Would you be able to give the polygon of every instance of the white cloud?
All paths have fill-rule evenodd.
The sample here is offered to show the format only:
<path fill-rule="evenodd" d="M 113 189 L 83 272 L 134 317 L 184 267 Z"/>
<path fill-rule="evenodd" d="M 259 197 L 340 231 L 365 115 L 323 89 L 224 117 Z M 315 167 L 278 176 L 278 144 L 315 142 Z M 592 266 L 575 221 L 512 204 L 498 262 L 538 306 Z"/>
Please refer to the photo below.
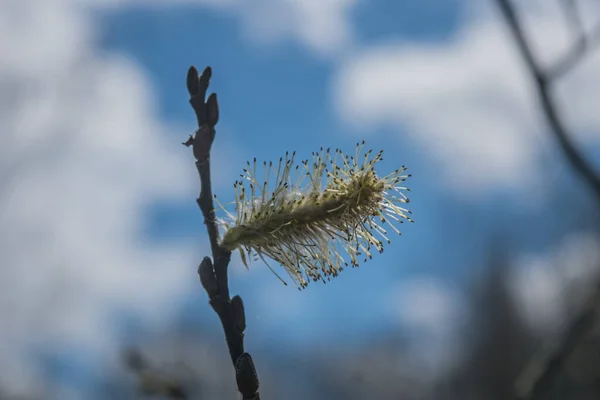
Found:
<path fill-rule="evenodd" d="M 433 276 L 423 276 L 402 281 L 390 292 L 388 302 L 391 319 L 397 321 L 406 331 L 415 335 L 416 339 L 411 348 L 414 359 L 427 364 L 431 372 L 442 373 L 452 366 L 461 354 L 460 343 L 457 339 L 468 317 L 467 306 L 465 301 L 457 290 Z"/>
<path fill-rule="evenodd" d="M 119 310 L 130 311 L 149 323 L 165 322 L 181 297 L 192 288 L 197 291 L 195 268 L 199 260 L 196 251 L 185 245 L 167 247 L 146 243 L 140 238 L 144 207 L 161 200 L 177 200 L 196 192 L 197 180 L 189 152 L 178 143 L 185 138 L 185 132 L 174 132 L 167 139 L 164 126 L 155 118 L 154 94 L 142 71 L 129 59 L 108 54 L 95 54 L 93 46 L 94 26 L 89 10 L 73 1 L 0 1 L 0 47 L 4 56 L 0 59 L 0 143 L 0 318 L 0 384 L 9 383 L 12 389 L 25 391 L 34 387 L 38 378 L 31 355 L 32 349 L 63 349 L 74 346 L 111 359 L 118 350 L 110 313 Z"/>
<path fill-rule="evenodd" d="M 533 331 L 542 333 L 559 329 L 566 319 L 571 318 L 574 310 L 579 309 L 595 288 L 595 283 L 600 272 L 600 251 L 598 247 L 598 239 L 596 235 L 579 233 L 567 236 L 556 249 L 545 254 L 533 254 L 524 256 L 517 260 L 511 275 L 511 285 L 521 316 Z"/>
<path fill-rule="evenodd" d="M 240 9 L 240 15 L 242 19 L 245 31 L 249 36 L 260 40 L 279 41 L 289 37 L 295 38 L 301 43 L 310 49 L 321 55 L 338 54 L 348 50 L 354 39 L 354 33 L 349 20 L 349 12 L 358 0 L 260 0 L 246 3 Z"/>
<path fill-rule="evenodd" d="M 240 21 L 243 35 L 247 38 L 260 43 L 275 44 L 292 40 L 321 56 L 328 57 L 332 55 L 339 55 L 349 50 L 354 41 L 354 31 L 349 17 L 350 12 L 359 0 L 174 0 L 153 0 L 149 1 L 135 0 L 99 0 L 95 1 L 79 0 L 100 7 L 123 7 L 129 5 L 134 5 L 171 7 L 175 5 L 196 5 L 209 7 L 235 15 Z"/>
<path fill-rule="evenodd" d="M 537 162 L 546 150 L 555 146 L 551 136 L 545 135 L 546 125 L 538 109 L 532 85 L 513 42 L 496 9 L 492 10 L 478 2 L 470 2 L 458 32 L 441 42 L 430 43 L 397 41 L 368 47 L 343 63 L 333 85 L 335 105 L 343 120 L 364 130 L 378 124 L 388 124 L 404 128 L 405 135 L 420 146 L 440 171 L 440 181 L 458 193 L 467 196 L 492 190 L 527 190 L 545 174 Z M 600 78 L 596 72 L 600 66 L 600 55 L 596 55 L 560 84 L 561 103 L 568 120 L 576 130 L 597 130 L 600 120 L 594 108 Z M 556 8 L 545 1 L 534 6 L 525 2 L 524 15 L 540 59 L 546 63 L 564 53 L 567 40 L 562 19 Z M 580 135 L 579 139 L 594 140 L 598 135 Z"/>
<path fill-rule="evenodd" d="M 428 334 L 443 336 L 464 323 L 464 305 L 457 292 L 433 277 L 421 277 L 403 281 L 393 289 L 390 295 L 390 311 L 395 319 L 409 328 Z"/>
<path fill-rule="evenodd" d="M 520 315 L 533 330 L 545 330 L 555 328 L 560 318 L 565 312 L 564 307 L 559 296 L 561 291 L 563 282 L 556 272 L 552 270 L 552 266 L 547 258 L 541 257 L 529 256 L 522 259 L 519 264 L 520 264 L 514 273 L 512 286 L 518 306 L 517 308 Z"/>

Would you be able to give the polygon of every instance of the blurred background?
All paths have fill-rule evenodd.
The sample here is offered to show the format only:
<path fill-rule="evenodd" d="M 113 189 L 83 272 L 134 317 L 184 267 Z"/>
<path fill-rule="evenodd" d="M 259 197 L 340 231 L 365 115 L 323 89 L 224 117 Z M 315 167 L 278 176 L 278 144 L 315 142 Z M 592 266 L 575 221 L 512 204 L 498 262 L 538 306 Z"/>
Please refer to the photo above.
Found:
<path fill-rule="evenodd" d="M 289 149 L 305 159 L 322 145 L 352 151 L 357 141 L 366 139 L 368 148 L 386 150 L 381 173 L 408 165 L 414 224 L 407 224 L 384 253 L 356 269 L 348 269 L 326 285 L 313 282 L 304 292 L 283 284 L 260 262 L 246 270 L 235 252 L 230 267 L 230 290 L 244 299 L 247 323 L 245 343 L 257 367 L 262 399 L 510 399 L 531 379 L 528 371 L 545 370 L 543 359 L 557 352 L 581 311 L 590 308 L 600 270 L 599 206 L 590 189 L 570 168 L 542 113 L 533 82 L 494 0 L 0 0 L 0 399 L 141 399 L 150 394 L 132 360 L 139 357 L 156 378 L 177 382 L 192 399 L 237 399 L 235 379 L 220 323 L 197 279 L 196 268 L 210 248 L 197 202 L 199 182 L 190 149 L 180 145 L 197 127 L 184 81 L 189 65 L 214 68 L 210 90 L 218 94 L 221 115 L 213 150 L 213 189 L 222 201 L 233 200 L 233 184 L 249 159 L 276 160 Z M 552 87 L 553 101 L 577 146 L 600 171 L 600 52 L 590 52 Z M 538 61 L 546 67 L 563 58 L 579 36 L 563 0 L 513 0 Z M 600 399 L 600 345 L 597 328 L 591 322 L 565 355 L 541 399 Z M 580 0 L 577 25 L 589 33 L 600 19 L 600 2 Z"/>

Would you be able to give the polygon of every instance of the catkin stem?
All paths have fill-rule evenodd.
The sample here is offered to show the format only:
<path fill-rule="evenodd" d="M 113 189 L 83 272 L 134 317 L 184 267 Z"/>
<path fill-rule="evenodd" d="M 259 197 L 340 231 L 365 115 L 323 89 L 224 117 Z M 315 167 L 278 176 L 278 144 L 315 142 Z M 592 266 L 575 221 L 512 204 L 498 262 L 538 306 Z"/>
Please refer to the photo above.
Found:
<path fill-rule="evenodd" d="M 223 239 L 221 246 L 232 251 L 240 246 L 260 245 L 269 234 L 276 231 L 282 236 L 287 236 L 286 233 L 291 232 L 305 231 L 315 225 L 336 225 L 334 221 L 339 221 L 344 214 L 358 214 L 363 205 L 368 205 L 375 193 L 371 190 L 364 189 L 356 193 L 345 193 L 327 198 L 321 195 L 309 200 L 293 209 L 272 213 L 269 217 L 252 221 L 247 224 L 236 226 L 228 230 Z"/>

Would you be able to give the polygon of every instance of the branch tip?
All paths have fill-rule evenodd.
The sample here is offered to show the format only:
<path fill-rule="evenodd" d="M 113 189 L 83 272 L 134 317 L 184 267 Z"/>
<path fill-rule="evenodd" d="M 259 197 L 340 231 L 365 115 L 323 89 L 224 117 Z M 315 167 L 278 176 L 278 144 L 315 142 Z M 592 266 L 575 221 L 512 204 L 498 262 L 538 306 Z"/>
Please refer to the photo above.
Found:
<path fill-rule="evenodd" d="M 187 88 L 190 95 L 190 96 L 194 96 L 198 94 L 199 84 L 199 78 L 197 69 L 193 66 L 191 66 L 188 71 L 187 78 Z"/>
<path fill-rule="evenodd" d="M 228 268 L 231 252 L 219 245 L 219 235 L 216 223 L 210 175 L 210 151 L 215 135 L 214 126 L 218 123 L 219 113 L 217 97 L 214 92 L 205 101 L 206 93 L 213 70 L 207 66 L 199 77 L 196 67 L 191 66 L 188 72 L 187 81 L 187 86 L 190 96 L 190 103 L 197 117 L 198 128 L 194 136 L 191 135 L 183 145 L 192 146 L 200 181 L 200 195 L 196 201 L 203 215 L 209 238 L 214 264 L 210 257 L 205 257 L 200 264 L 198 270 L 199 278 L 209 297 L 209 302 L 221 321 L 232 362 L 236 370 L 236 380 L 238 384 L 238 389 L 246 399 L 258 400 L 258 381 L 252 360 L 248 354 L 244 352 L 243 333 L 246 326 L 243 302 L 240 296 L 229 297 L 228 274 Z"/>

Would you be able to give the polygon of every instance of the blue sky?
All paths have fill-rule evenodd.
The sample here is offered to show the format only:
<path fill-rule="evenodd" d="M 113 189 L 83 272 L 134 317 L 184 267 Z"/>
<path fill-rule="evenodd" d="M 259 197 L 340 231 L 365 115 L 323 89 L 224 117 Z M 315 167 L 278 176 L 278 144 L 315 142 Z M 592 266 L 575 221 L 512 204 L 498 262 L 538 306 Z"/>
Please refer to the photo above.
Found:
<path fill-rule="evenodd" d="M 99 1 L 95 4 L 73 0 L 61 3 L 23 2 L 0 33 L 12 39 L 8 59 L 0 73 L 19 97 L 0 105 L 0 111 L 15 117 L 1 126 L 15 135 L 3 147 L 41 161 L 27 170 L 16 156 L 5 162 L 21 175 L 4 206 L 8 226 L 23 227 L 1 235 L 8 252 L 5 261 L 23 268 L 1 271 L 6 282 L 17 282 L 15 289 L 0 297 L 4 304 L 21 304 L 14 330 L 5 338 L 15 350 L 5 351 L 6 359 L 19 359 L 22 351 L 42 350 L 53 372 L 75 370 L 81 383 L 82 359 L 65 357 L 75 349 L 87 349 L 89 359 L 105 367 L 116 360 L 106 354 L 144 330 L 155 331 L 174 323 L 200 324 L 220 336 L 220 328 L 194 273 L 209 246 L 195 201 L 199 187 L 190 150 L 178 144 L 196 129 L 184 82 L 189 65 L 213 67 L 211 90 L 218 93 L 221 117 L 213 150 L 215 191 L 223 201 L 232 200 L 232 185 L 248 159 L 275 160 L 291 149 L 303 159 L 322 146 L 353 150 L 356 142 L 365 139 L 369 148 L 386 150 L 381 173 L 405 164 L 414 176 L 407 181 L 415 223 L 402 225 L 403 237 L 395 237 L 385 252 L 357 269 L 347 270 L 329 284 L 312 283 L 305 292 L 284 286 L 259 262 L 246 271 L 234 254 L 230 287 L 244 298 L 248 320 L 247 347 L 259 356 L 283 347 L 299 351 L 314 344 L 343 347 L 368 340 L 371 334 L 399 328 L 437 342 L 459 330 L 468 310 L 462 289 L 486 260 L 486 247 L 496 231 L 507 237 L 519 260 L 528 253 L 551 260 L 567 232 L 580 233 L 581 222 L 568 222 L 589 204 L 577 181 L 571 178 L 547 133 L 518 57 L 494 9 L 476 0 L 377 1 L 333 0 L 326 2 L 290 0 L 224 1 Z M 583 146 L 596 149 L 599 117 L 593 106 L 600 80 L 594 72 L 599 60 L 596 56 L 558 87 L 565 115 Z M 522 1 L 540 57 L 546 62 L 560 55 L 567 43 L 555 6 L 542 2 L 533 14 Z M 40 303 L 51 308 L 48 320 L 35 317 Z M 33 264 L 39 268 L 36 280 L 20 271 Z M 36 375 L 23 361 L 23 384 Z M 39 144 L 42 130 L 48 136 L 52 151 Z M 31 240 L 41 250 L 33 255 L 23 243 Z M 110 333 L 100 339 L 94 332 L 108 325 Z M 559 295 L 541 287 L 540 296 Z M 37 26 L 26 34 L 20 26 Z M 26 302 L 22 293 L 36 293 Z M 562 209 L 575 203 L 574 211 Z"/>
<path fill-rule="evenodd" d="M 147 70 L 157 91 L 161 117 L 173 123 L 192 127 L 194 117 L 188 104 L 184 81 L 186 69 L 192 62 L 200 69 L 210 64 L 214 71 L 211 87 L 219 96 L 221 118 L 215 147 L 232 145 L 239 158 L 228 160 L 234 173 L 244 167 L 245 161 L 255 156 L 260 159 L 274 160 L 287 150 L 296 150 L 302 157 L 321 146 L 337 146 L 353 150 L 356 138 L 346 134 L 346 128 L 332 109 L 330 88 L 335 66 L 293 42 L 269 46 L 249 42 L 242 37 L 237 23 L 230 18 L 198 7 L 146 10 L 135 6 L 127 10 L 107 13 L 102 19 L 103 32 L 100 41 L 107 51 L 119 51 L 132 58 Z M 253 310 L 252 303 L 256 301 L 265 280 L 278 285 L 276 277 L 261 273 L 256 278 L 232 283 L 246 298 L 249 317 L 267 321 L 253 324 L 253 329 L 266 345 L 275 339 L 300 344 L 326 337 L 332 340 L 343 333 L 350 338 L 390 324 L 389 310 L 375 306 L 400 278 L 412 274 L 437 273 L 451 280 L 468 258 L 463 250 L 453 251 L 456 247 L 449 233 L 462 227 L 441 225 L 441 195 L 419 180 L 419 171 L 427 168 L 411 150 L 411 144 L 400 137 L 399 143 L 386 150 L 391 153 L 381 165 L 392 171 L 399 161 L 408 165 L 415 177 L 410 181 L 412 208 L 418 223 L 404 227 L 405 237 L 397 238 L 384 254 L 357 270 L 351 270 L 326 286 L 312 285 L 306 293 L 288 293 L 299 302 L 322 303 L 316 312 L 286 316 L 285 325 L 293 319 L 297 326 L 285 333 L 282 318 L 269 318 L 265 310 Z M 452 32 L 451 27 L 456 19 L 458 4 L 430 13 L 420 7 L 418 1 L 408 5 L 381 2 L 376 8 L 360 6 L 354 14 L 359 36 L 368 41 L 399 37 L 428 41 L 430 37 L 443 38 Z M 198 236 L 200 217 L 193 199 L 188 199 L 187 204 L 163 205 L 150 211 L 148 235 L 156 240 Z M 381 20 L 380 15 L 388 13 L 415 13 L 411 26 L 398 28 L 392 21 Z M 369 144 L 375 148 L 389 147 L 383 131 L 380 136 L 369 138 Z M 441 263 L 431 248 L 444 253 L 445 262 Z M 189 311 L 198 308 L 198 297 L 193 297 Z M 224 186 L 236 179 L 237 174 L 230 174 Z M 437 209 L 438 213 L 418 212 Z M 208 309 L 208 322 L 214 319 Z M 265 268 L 258 263 L 251 268 Z"/>
<path fill-rule="evenodd" d="M 388 154 L 382 166 L 391 170 L 399 163 L 407 164 L 414 176 L 409 182 L 412 202 L 410 206 L 418 223 L 404 227 L 404 236 L 395 240 L 384 253 L 357 270 L 351 270 L 327 285 L 313 285 L 305 292 L 298 294 L 291 288 L 272 290 L 279 282 L 265 270 L 242 279 L 232 278 L 231 286 L 245 298 L 250 326 L 247 342 L 249 347 L 269 349 L 278 344 L 286 348 L 300 347 L 325 340 L 343 346 L 367 340 L 372 332 L 396 328 L 399 322 L 386 302 L 399 284 L 407 279 L 430 275 L 444 283 L 451 292 L 458 291 L 485 258 L 492 228 L 509 236 L 509 242 L 523 250 L 541 251 L 565 232 L 564 224 L 547 221 L 544 209 L 521 211 L 522 205 L 502 189 L 483 196 L 482 200 L 463 202 L 435 183 L 438 176 L 425 148 L 417 145 L 404 133 L 405 127 L 375 126 L 351 134 L 333 107 L 332 82 L 340 61 L 325 59 L 291 38 L 275 44 L 257 43 L 245 38 L 236 20 L 221 13 L 194 6 L 152 9 L 135 7 L 108 13 L 102 17 L 101 45 L 107 51 L 119 51 L 132 58 L 145 69 L 157 91 L 160 117 L 172 123 L 192 127 L 193 120 L 182 79 L 188 65 L 193 63 L 200 69 L 211 64 L 214 72 L 211 89 L 219 94 L 221 113 L 216 148 L 232 146 L 236 155 L 228 159 L 230 173 L 222 177 L 224 185 L 234 180 L 248 158 L 275 159 L 286 150 L 295 150 L 302 156 L 321 146 L 339 146 L 350 149 L 357 138 L 366 137 L 373 148 L 384 148 Z M 357 5 L 350 15 L 357 41 L 363 48 L 394 40 L 410 42 L 414 45 L 445 42 L 456 35 L 464 16 L 463 3 L 456 1 L 399 2 L 380 1 Z M 198 236 L 200 218 L 194 202 L 189 199 L 186 204 L 162 205 L 151 210 L 147 234 L 155 240 L 178 240 Z M 199 319 L 202 324 L 214 323 L 215 319 L 210 310 L 197 310 L 205 295 L 199 292 L 186 302 L 182 318 Z M 266 297 L 274 302 L 291 303 L 289 309 L 270 312 Z M 221 198 L 230 199 L 232 193 L 224 186 L 218 192 Z M 232 267 L 241 269 L 239 262 Z M 254 264 L 253 269 L 265 267 Z"/>

